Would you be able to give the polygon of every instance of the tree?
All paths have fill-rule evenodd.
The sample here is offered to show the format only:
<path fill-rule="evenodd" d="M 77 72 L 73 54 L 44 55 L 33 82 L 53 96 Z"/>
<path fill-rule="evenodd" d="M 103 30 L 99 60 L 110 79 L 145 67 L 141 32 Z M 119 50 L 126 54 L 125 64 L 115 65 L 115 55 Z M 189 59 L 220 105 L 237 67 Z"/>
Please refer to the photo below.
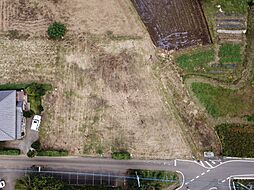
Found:
<path fill-rule="evenodd" d="M 15 185 L 15 190 L 63 190 L 65 185 L 64 184 L 62 181 L 58 180 L 51 176 L 42 176 L 34 174 L 30 174 L 30 175 L 25 176 L 18 180 L 17 181 Z"/>
<path fill-rule="evenodd" d="M 49 38 L 56 40 L 59 39 L 63 38 L 66 33 L 67 29 L 65 25 L 59 22 L 55 22 L 49 26 L 48 29 L 48 34 Z"/>

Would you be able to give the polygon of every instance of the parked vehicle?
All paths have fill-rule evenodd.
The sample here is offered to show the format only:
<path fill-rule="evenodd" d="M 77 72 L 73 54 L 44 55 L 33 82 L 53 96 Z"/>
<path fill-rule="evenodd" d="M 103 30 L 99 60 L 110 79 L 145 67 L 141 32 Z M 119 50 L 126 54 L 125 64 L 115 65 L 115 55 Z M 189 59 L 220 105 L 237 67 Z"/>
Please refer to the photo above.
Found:
<path fill-rule="evenodd" d="M 31 130 L 38 131 L 40 126 L 41 120 L 41 116 L 39 115 L 35 115 L 33 118 L 31 126 Z"/>

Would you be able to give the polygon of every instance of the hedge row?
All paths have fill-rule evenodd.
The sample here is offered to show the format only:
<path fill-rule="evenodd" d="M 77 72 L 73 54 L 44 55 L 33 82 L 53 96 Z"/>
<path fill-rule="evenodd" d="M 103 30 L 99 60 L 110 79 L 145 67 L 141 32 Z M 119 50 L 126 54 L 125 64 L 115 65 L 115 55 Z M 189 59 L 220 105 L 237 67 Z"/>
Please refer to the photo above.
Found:
<path fill-rule="evenodd" d="M 68 156 L 68 151 L 62 150 L 42 150 L 38 152 L 37 155 L 38 156 L 48 156 L 57 157 L 64 156 Z"/>
<path fill-rule="evenodd" d="M 127 160 L 131 159 L 131 156 L 129 152 L 123 151 L 119 151 L 121 152 L 116 152 L 112 153 L 112 157 L 113 159 L 122 160 Z"/>
<path fill-rule="evenodd" d="M 0 149 L 0 155 L 20 155 L 20 150 L 18 149 L 13 149 L 3 148 L 5 149 Z"/>

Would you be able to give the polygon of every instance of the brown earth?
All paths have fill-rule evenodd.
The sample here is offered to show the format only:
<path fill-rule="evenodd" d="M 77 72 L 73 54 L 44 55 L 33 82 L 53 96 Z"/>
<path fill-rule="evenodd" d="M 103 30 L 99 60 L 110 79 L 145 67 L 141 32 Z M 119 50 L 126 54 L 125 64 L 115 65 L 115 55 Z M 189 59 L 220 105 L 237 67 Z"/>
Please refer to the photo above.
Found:
<path fill-rule="evenodd" d="M 65 22 L 69 30 L 64 41 L 50 41 L 45 38 L 46 24 L 40 25 L 21 25 L 17 28 L 12 28 L 12 21 L 7 19 L 5 26 L 0 31 L 7 31 L 11 29 L 17 29 L 22 34 L 27 34 L 27 26 L 31 31 L 35 29 L 36 33 L 32 33 L 29 38 L 16 39 L 0 36 L 0 83 L 15 82 L 30 82 L 34 81 L 51 83 L 54 87 L 53 92 L 46 96 L 44 100 L 45 111 L 43 117 L 40 134 L 42 142 L 45 147 L 60 148 L 69 150 L 71 154 L 89 154 L 93 155 L 104 152 L 107 156 L 111 151 L 125 149 L 131 152 L 135 157 L 158 158 L 185 158 L 191 156 L 191 150 L 185 138 L 181 129 L 182 122 L 179 121 L 174 105 L 165 104 L 166 99 L 161 91 L 160 82 L 154 77 L 153 66 L 158 61 L 155 57 L 155 49 L 137 14 L 128 0 L 109 0 L 105 1 L 89 0 L 84 1 L 78 0 L 69 1 L 65 0 L 50 0 L 41 2 L 37 0 L 15 1 L 16 11 L 21 12 L 23 8 L 28 7 L 33 3 L 38 7 L 45 6 L 41 14 L 41 9 L 35 9 L 36 15 L 43 15 L 49 24 L 54 19 Z M 25 15 L 34 15 L 26 19 L 35 19 L 34 14 L 23 11 Z M 1 4 L 13 1 L 0 0 Z M 27 5 L 21 8 L 22 1 Z M 48 12 L 48 17 L 44 11 Z"/>
<path fill-rule="evenodd" d="M 209 33 L 207 24 L 203 14 L 203 11 L 201 6 L 199 0 L 138 0 L 131 0 L 136 8 L 138 12 L 145 24 L 150 34 L 153 41 L 156 46 L 167 50 L 176 49 L 187 47 L 199 44 L 207 44 L 211 43 L 210 35 Z"/>

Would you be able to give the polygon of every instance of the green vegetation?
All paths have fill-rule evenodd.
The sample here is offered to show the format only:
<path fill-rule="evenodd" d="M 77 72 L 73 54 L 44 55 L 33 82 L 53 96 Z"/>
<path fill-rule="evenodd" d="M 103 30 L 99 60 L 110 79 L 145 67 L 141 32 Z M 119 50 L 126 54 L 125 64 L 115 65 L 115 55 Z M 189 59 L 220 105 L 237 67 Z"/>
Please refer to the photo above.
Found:
<path fill-rule="evenodd" d="M 15 185 L 15 190 L 47 190 L 63 190 L 64 188 L 64 183 L 50 176 L 42 176 L 31 174 L 26 176 L 25 176 L 18 180 L 17 181 Z"/>
<path fill-rule="evenodd" d="M 131 159 L 131 156 L 129 152 L 125 151 L 119 151 L 121 152 L 116 152 L 112 153 L 112 157 L 113 159 L 122 160 L 127 160 Z"/>
<path fill-rule="evenodd" d="M 241 63 L 243 61 L 242 50 L 242 45 L 238 44 L 232 44 L 226 43 L 228 44 L 222 44 L 220 47 L 219 53 L 220 61 L 221 64 L 228 63 Z"/>
<path fill-rule="evenodd" d="M 254 121 L 254 114 L 250 114 L 252 115 L 246 115 L 243 117 L 247 120 L 245 121 L 252 122 Z"/>
<path fill-rule="evenodd" d="M 253 157 L 254 155 L 254 148 L 253 150 L 254 143 L 254 137 L 253 139 L 254 133 L 254 125 L 248 125 L 228 124 L 223 124 L 216 127 L 216 130 L 221 140 L 223 149 L 222 154 L 225 156 L 246 157 Z"/>
<path fill-rule="evenodd" d="M 0 151 L 0 155 L 20 155 L 20 150 L 19 149 L 5 148 L 1 148 Z"/>
<path fill-rule="evenodd" d="M 216 5 L 221 5 L 222 10 L 226 13 L 244 14 L 247 14 L 248 8 L 248 0 L 214 0 L 215 3 L 216 1 Z"/>
<path fill-rule="evenodd" d="M 191 53 L 187 54 L 180 55 L 180 56 L 176 58 L 176 62 L 180 67 L 188 72 L 192 72 L 197 71 L 208 66 L 206 65 L 214 60 L 215 56 L 215 53 L 213 49 L 209 49 L 209 50 L 202 51 L 198 50 L 198 52 Z"/>
<path fill-rule="evenodd" d="M 26 87 L 25 91 L 28 95 L 28 100 L 30 103 L 30 109 L 36 114 L 40 114 L 43 110 L 41 99 L 46 93 L 48 91 L 52 90 L 52 86 L 48 84 L 42 84 L 32 83 Z"/>
<path fill-rule="evenodd" d="M 120 187 L 109 187 L 93 186 L 87 186 L 89 185 L 81 186 L 72 186 L 68 185 L 70 186 L 65 186 L 68 187 L 68 190 L 124 190 Z"/>
<path fill-rule="evenodd" d="M 250 99 L 254 100 L 252 94 L 253 92 L 249 89 L 234 90 L 222 88 L 223 87 L 216 87 L 208 84 L 202 83 L 192 83 L 192 90 L 195 94 L 199 100 L 204 106 L 207 110 L 209 114 L 210 114 L 214 117 L 225 116 L 237 116 L 252 112 L 252 111 L 254 107 L 253 103 L 251 103 Z"/>
<path fill-rule="evenodd" d="M 48 30 L 48 34 L 49 38 L 56 40 L 58 39 L 62 39 L 66 33 L 67 31 L 67 29 L 65 25 L 59 22 L 55 22 L 49 26 Z"/>
<path fill-rule="evenodd" d="M 55 157 L 68 156 L 68 151 L 62 150 L 40 150 L 42 151 L 38 151 L 37 155 L 40 156 L 50 156 Z"/>
<path fill-rule="evenodd" d="M 15 186 L 15 190 L 122 190 L 122 188 L 118 187 L 110 187 L 90 186 L 74 186 L 65 184 L 64 182 L 55 178 L 51 176 L 43 176 L 35 174 L 32 174 L 25 176 L 20 179 L 17 180 Z"/>
<path fill-rule="evenodd" d="M 170 186 L 175 185 L 176 188 L 179 184 L 179 179 L 176 173 L 174 172 L 159 171 L 143 170 L 128 170 L 128 175 L 130 176 L 134 176 L 138 175 L 140 179 L 140 182 L 141 186 L 139 189 L 138 187 L 136 178 L 135 180 L 128 180 L 128 189 L 134 190 L 133 189 L 152 190 L 160 190 L 169 189 Z M 152 179 L 150 180 L 144 180 L 141 178 L 147 178 Z M 156 180 L 152 180 L 153 179 L 157 179 Z"/>

